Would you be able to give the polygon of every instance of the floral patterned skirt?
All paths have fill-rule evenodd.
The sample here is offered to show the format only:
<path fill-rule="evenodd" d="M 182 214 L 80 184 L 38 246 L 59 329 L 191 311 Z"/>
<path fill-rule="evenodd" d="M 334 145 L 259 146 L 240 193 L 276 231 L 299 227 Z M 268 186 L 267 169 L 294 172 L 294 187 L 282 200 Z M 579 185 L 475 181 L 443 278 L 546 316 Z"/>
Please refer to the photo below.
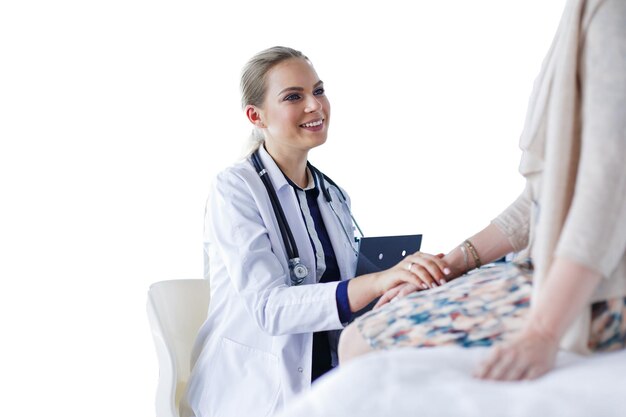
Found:
<path fill-rule="evenodd" d="M 427 347 L 456 344 L 464 347 L 487 346 L 507 340 L 521 330 L 529 310 L 532 290 L 532 268 L 530 264 L 519 264 L 507 263 L 481 269 L 457 279 L 443 286 L 426 291 L 414 293 L 390 303 L 359 318 L 355 322 L 362 335 L 374 349 L 388 349 L 396 347 Z M 626 298 L 617 298 L 593 304 L 592 309 L 591 335 L 589 342 L 590 349 L 596 351 L 616 350 L 626 347 Z"/>

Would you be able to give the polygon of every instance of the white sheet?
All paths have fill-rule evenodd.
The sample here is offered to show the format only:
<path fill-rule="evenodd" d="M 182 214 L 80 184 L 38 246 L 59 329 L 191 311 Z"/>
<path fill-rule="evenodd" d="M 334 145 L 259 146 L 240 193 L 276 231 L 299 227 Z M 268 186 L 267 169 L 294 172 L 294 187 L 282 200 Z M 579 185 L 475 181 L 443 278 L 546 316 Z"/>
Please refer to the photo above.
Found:
<path fill-rule="evenodd" d="M 583 357 L 563 352 L 559 353 L 556 369 L 543 377 L 533 381 L 499 383 L 482 381 L 472 378 L 470 373 L 488 350 L 481 348 L 464 349 L 456 347 L 417 349 L 410 348 L 373 353 L 357 359 L 329 373 L 317 381 L 309 392 L 301 395 L 276 417 L 380 416 L 391 417 L 409 416 L 522 417 L 566 416 L 571 417 L 626 417 L 626 351 Z"/>

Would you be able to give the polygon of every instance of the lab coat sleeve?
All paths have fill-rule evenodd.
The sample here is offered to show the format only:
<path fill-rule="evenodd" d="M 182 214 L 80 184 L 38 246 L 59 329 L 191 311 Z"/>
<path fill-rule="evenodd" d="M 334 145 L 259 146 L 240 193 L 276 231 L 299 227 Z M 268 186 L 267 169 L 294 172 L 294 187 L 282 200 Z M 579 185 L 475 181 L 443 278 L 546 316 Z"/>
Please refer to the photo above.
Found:
<path fill-rule="evenodd" d="M 285 262 L 281 262 L 280 257 L 285 257 L 282 240 L 274 242 L 277 248 L 272 246 L 268 227 L 275 227 L 273 211 L 263 219 L 259 205 L 268 205 L 265 195 L 256 194 L 259 201 L 255 200 L 255 193 L 249 183 L 253 178 L 244 179 L 240 173 L 227 170 L 218 176 L 210 196 L 206 219 L 208 223 L 210 244 L 215 245 L 218 253 L 223 258 L 232 286 L 252 318 L 262 330 L 272 335 L 290 334 L 339 329 L 343 327 L 339 319 L 336 300 L 336 290 L 338 282 L 296 286 L 290 286 L 289 272 Z M 276 234 L 280 240 L 280 232 Z"/>
<path fill-rule="evenodd" d="M 556 251 L 556 255 L 579 262 L 609 278 L 626 252 L 626 37 L 626 1 L 606 1 L 598 9 L 591 22 L 586 35 L 581 65 L 582 105 L 582 124 L 581 151 L 574 196 Z"/>

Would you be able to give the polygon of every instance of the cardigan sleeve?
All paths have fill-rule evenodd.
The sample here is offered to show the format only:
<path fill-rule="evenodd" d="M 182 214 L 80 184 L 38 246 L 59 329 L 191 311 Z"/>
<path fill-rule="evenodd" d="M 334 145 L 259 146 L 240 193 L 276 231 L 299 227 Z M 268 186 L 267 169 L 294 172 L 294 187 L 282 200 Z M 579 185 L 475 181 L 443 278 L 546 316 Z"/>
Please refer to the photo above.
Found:
<path fill-rule="evenodd" d="M 557 247 L 555 255 L 578 262 L 609 277 L 625 254 L 626 248 L 626 2 L 617 0 L 607 0 L 598 7 L 587 28 L 582 51 L 580 77 L 582 101 L 581 114 L 581 151 L 574 196 Z"/>
<path fill-rule="evenodd" d="M 524 190 L 513 203 L 491 222 L 507 237 L 515 252 L 519 252 L 527 247 L 529 242 L 530 211 L 531 209 L 531 188 L 528 182 Z"/>

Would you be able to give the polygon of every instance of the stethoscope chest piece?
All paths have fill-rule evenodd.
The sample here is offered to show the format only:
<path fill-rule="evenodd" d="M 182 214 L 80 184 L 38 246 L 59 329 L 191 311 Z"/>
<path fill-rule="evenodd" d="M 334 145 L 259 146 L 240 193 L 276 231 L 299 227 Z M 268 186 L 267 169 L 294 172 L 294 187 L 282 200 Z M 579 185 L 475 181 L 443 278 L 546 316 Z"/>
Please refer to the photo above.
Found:
<path fill-rule="evenodd" d="M 289 259 L 290 278 L 293 285 L 300 285 L 305 279 L 308 275 L 308 269 L 305 265 L 301 263 L 299 258 Z"/>

